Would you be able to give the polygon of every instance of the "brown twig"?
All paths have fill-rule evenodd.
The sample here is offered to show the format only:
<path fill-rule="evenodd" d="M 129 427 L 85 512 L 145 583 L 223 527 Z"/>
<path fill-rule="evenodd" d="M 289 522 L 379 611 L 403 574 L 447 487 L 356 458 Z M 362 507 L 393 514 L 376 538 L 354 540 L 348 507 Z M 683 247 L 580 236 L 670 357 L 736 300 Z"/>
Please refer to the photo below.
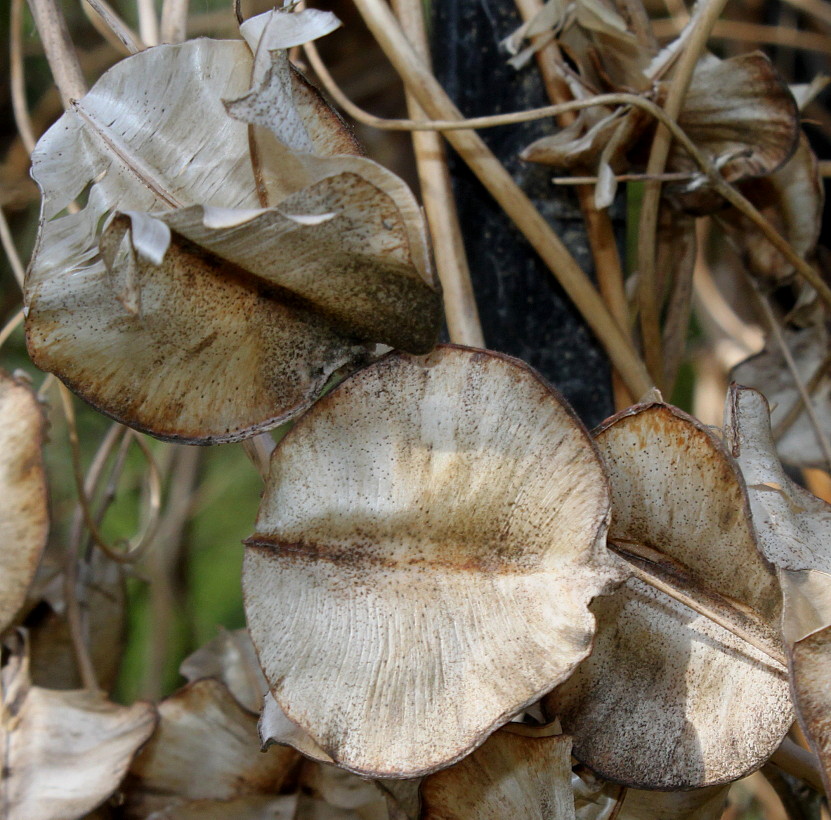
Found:
<path fill-rule="evenodd" d="M 147 47 L 110 5 L 104 0 L 83 0 L 82 7 L 97 31 L 120 53 L 128 55 L 135 54 Z"/>
<path fill-rule="evenodd" d="M 161 42 L 168 43 L 177 43 L 184 42 L 187 36 L 187 28 L 189 4 L 188 0 L 164 0 L 162 9 L 160 34 Z"/>
<path fill-rule="evenodd" d="M 638 228 L 637 254 L 638 274 L 638 301 L 642 341 L 648 369 L 656 383 L 664 385 L 661 325 L 662 296 L 658 291 L 658 281 L 656 269 L 656 237 L 661 190 L 662 186 L 658 180 L 645 183 Z M 678 120 L 695 67 L 706 45 L 711 29 L 722 12 L 728 0 L 699 0 L 702 4 L 698 13 L 690 24 L 693 28 L 673 73 L 664 110 L 669 119 Z M 645 173 L 653 175 L 663 174 L 673 136 L 666 128 L 659 126 L 654 137 Z"/>
<path fill-rule="evenodd" d="M 12 0 L 11 5 L 10 32 L 10 63 L 11 97 L 16 126 L 27 153 L 31 154 L 36 142 L 35 135 L 28 109 L 25 88 L 25 75 L 22 42 L 24 0 Z"/>
<path fill-rule="evenodd" d="M 804 396 L 800 393 L 792 406 L 772 430 L 773 440 L 778 440 L 788 430 L 801 414 L 804 404 Z M 831 353 L 829 351 L 805 384 L 807 396 L 813 395 L 831 368 Z"/>
<path fill-rule="evenodd" d="M 434 132 L 413 132 L 412 139 L 425 211 L 432 239 L 437 270 L 442 284 L 445 314 L 451 342 L 482 348 L 486 345 L 480 321 L 446 160 L 443 143 L 440 136 Z M 428 66 L 430 61 L 427 35 L 423 17 L 423 7 L 420 0 L 394 0 L 393 6 L 415 49 Z M 424 118 L 424 112 L 408 90 L 407 103 L 410 116 L 415 119 Z"/>
<path fill-rule="evenodd" d="M 56 0 L 28 0 L 48 62 L 65 108 L 69 108 L 72 102 L 83 97 L 87 89 L 77 56 L 70 37 L 64 16 Z"/>
<path fill-rule="evenodd" d="M 458 153 L 525 236 L 554 274 L 601 343 L 633 394 L 640 395 L 652 386 L 644 366 L 627 336 L 618 326 L 599 294 L 550 226 L 499 161 L 474 131 L 448 131 L 446 136 Z M 404 35 L 392 13 L 382 0 L 356 0 L 356 6 L 381 47 L 404 81 L 406 86 L 429 116 L 446 119 L 461 119 L 461 115 L 429 70 L 425 67 Z"/>
<path fill-rule="evenodd" d="M 582 212 L 594 264 L 599 290 L 610 312 L 624 333 L 628 333 L 628 307 L 624 287 L 624 273 L 611 220 L 607 211 L 598 209 L 595 204 L 593 188 L 580 186 L 577 190 L 578 201 Z M 556 42 L 549 42 L 536 52 L 537 63 L 550 101 L 554 105 L 572 100 L 572 96 L 557 67 L 561 55 Z M 616 409 L 622 409 L 633 403 L 634 397 L 626 389 L 618 374 L 613 373 L 613 387 Z M 530 21 L 543 7 L 542 0 L 514 0 L 524 21 Z M 576 120 L 576 112 L 565 112 L 558 117 L 560 127 L 566 127 Z"/>
<path fill-rule="evenodd" d="M 0 331 L 0 349 L 2 347 L 17 327 L 22 323 L 24 316 L 24 312 L 22 308 L 12 317 Z"/>
<path fill-rule="evenodd" d="M 8 223 L 2 208 L 0 208 L 0 242 L 8 259 L 18 285 L 22 290 L 24 282 L 25 271 L 19 256 L 16 250 Z"/>

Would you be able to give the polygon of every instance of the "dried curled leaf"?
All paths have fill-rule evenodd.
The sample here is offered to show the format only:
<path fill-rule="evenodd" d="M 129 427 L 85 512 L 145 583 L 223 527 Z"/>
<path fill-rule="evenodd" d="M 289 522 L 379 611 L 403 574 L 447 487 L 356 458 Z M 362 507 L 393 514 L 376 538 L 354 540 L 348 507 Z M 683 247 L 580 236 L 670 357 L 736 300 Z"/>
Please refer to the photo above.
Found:
<path fill-rule="evenodd" d="M 789 654 L 789 664 L 797 714 L 820 760 L 827 789 L 831 785 L 831 648 L 831 507 L 790 480 L 778 460 L 770 429 L 770 420 L 767 403 L 763 395 L 754 390 L 733 385 L 728 395 L 725 411 L 725 430 L 734 455 L 740 465 L 747 484 L 760 546 L 764 554 L 778 569 L 784 596 L 782 628 Z"/>
<path fill-rule="evenodd" d="M 107 799 L 119 785 L 135 753 L 152 733 L 156 723 L 156 714 L 152 704 L 140 703 L 127 707 L 108 702 L 101 694 L 88 691 L 57 691 L 31 686 L 25 648 L 20 638 L 11 639 L 11 657 L 0 673 L 2 685 L 2 722 L 0 726 L 0 745 L 3 775 L 0 793 L 5 820 L 73 820 L 90 812 Z"/>
<path fill-rule="evenodd" d="M 669 404 L 642 404 L 629 409 L 604 424 L 595 437 L 611 479 L 613 513 L 609 544 L 617 544 L 636 575 L 612 594 L 594 602 L 599 626 L 592 655 L 545 702 L 549 714 L 560 716 L 564 730 L 574 736 L 574 755 L 604 778 L 638 788 L 675 790 L 729 782 L 760 766 L 778 746 L 793 719 L 784 664 L 775 626 L 781 610 L 776 577 L 757 551 L 741 474 L 721 444 L 708 429 Z"/>
<path fill-rule="evenodd" d="M 422 819 L 427 820 L 501 820 L 512 817 L 534 820 L 575 820 L 575 806 L 571 782 L 571 737 L 526 738 L 500 730 L 490 737 L 484 745 L 455 765 L 425 778 L 421 787 L 423 802 Z"/>
<path fill-rule="evenodd" d="M 125 789 L 127 793 L 127 817 L 143 818 L 154 812 L 180 806 L 187 808 L 192 801 L 213 801 L 218 803 L 247 797 L 276 794 L 296 763 L 299 756 L 291 749 L 278 747 L 261 754 L 256 731 L 256 716 L 239 705 L 225 686 L 214 679 L 204 679 L 188 685 L 159 704 L 160 726 L 152 740 L 133 763 Z"/>
<path fill-rule="evenodd" d="M 247 542 L 243 579 L 249 629 L 273 694 L 289 719 L 301 727 L 337 764 L 361 774 L 409 778 L 447 766 L 481 743 L 492 731 L 564 678 L 589 649 L 594 624 L 586 603 L 610 582 L 610 567 L 600 551 L 608 515 L 606 483 L 591 441 L 554 392 L 523 364 L 502 355 L 445 346 L 423 358 L 394 354 L 347 380 L 306 414 L 276 449 L 254 535 Z"/>
<path fill-rule="evenodd" d="M 294 15 L 274 12 L 247 22 L 244 33 L 256 45 L 254 58 L 245 43 L 202 40 L 146 50 L 117 64 L 46 133 L 33 154 L 33 174 L 43 193 L 40 233 L 26 282 L 27 340 L 32 358 L 109 416 L 163 438 L 206 443 L 239 439 L 280 423 L 308 407 L 334 372 L 361 364 L 380 342 L 423 353 L 434 345 L 441 319 L 441 299 L 431 266 L 424 224 L 415 198 L 399 178 L 362 156 L 345 126 L 289 64 L 282 44 L 305 34 Z M 82 199 L 79 213 L 65 212 L 70 203 Z"/>
<path fill-rule="evenodd" d="M 23 381 L 0 370 L 0 633 L 10 625 L 23 604 L 45 547 L 49 528 L 46 478 L 41 451 L 45 434 L 45 416 L 35 394 Z"/>

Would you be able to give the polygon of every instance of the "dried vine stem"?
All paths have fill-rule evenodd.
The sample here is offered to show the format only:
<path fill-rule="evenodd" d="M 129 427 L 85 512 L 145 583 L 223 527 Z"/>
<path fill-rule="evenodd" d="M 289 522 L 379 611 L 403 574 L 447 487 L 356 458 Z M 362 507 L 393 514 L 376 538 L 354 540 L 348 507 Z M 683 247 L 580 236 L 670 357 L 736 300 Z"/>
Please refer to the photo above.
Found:
<path fill-rule="evenodd" d="M 22 323 L 24 316 L 24 311 L 21 309 L 12 317 L 0 331 L 0 349 L 8 339 L 18 326 Z"/>
<path fill-rule="evenodd" d="M 800 415 L 805 404 L 803 396 L 800 392 L 792 406 L 772 430 L 773 440 L 778 440 L 792 425 Z M 831 353 L 829 351 L 805 384 L 806 394 L 811 397 L 825 377 L 831 365 Z"/>
<path fill-rule="evenodd" d="M 759 291 L 755 284 L 751 282 L 751 289 L 756 295 L 758 304 L 763 314 L 771 332 L 785 360 L 788 369 L 796 387 L 818 442 L 822 451 L 826 470 L 831 469 L 831 446 L 817 416 L 807 388 L 797 368 L 795 361 L 775 315 L 767 297 Z"/>
<path fill-rule="evenodd" d="M 64 16 L 56 0 L 28 0 L 48 62 L 65 108 L 69 107 L 73 101 L 81 98 L 86 93 L 87 87 L 68 30 Z"/>
<path fill-rule="evenodd" d="M 127 55 L 135 54 L 147 47 L 141 40 L 105 0 L 83 0 L 82 6 L 91 22 L 103 37 L 120 52 Z"/>
<path fill-rule="evenodd" d="M 25 271 L 15 247 L 9 226 L 2 208 L 0 208 L 0 241 L 8 259 L 16 280 L 22 290 L 23 287 Z"/>
<path fill-rule="evenodd" d="M 788 737 L 786 737 L 770 759 L 772 763 L 787 773 L 797 777 L 807 783 L 823 795 L 825 792 L 820 765 L 814 755 L 809 751 L 801 747 Z"/>
<path fill-rule="evenodd" d="M 626 334 L 620 329 L 595 288 L 546 221 L 477 134 L 471 130 L 447 132 L 446 137 L 486 188 L 514 222 L 554 274 L 601 343 L 633 394 L 640 395 L 652 386 L 647 371 Z M 393 64 L 407 87 L 429 116 L 460 120 L 461 115 L 434 77 L 424 66 L 383 0 L 356 0 L 356 6 L 381 47 Z"/>
<path fill-rule="evenodd" d="M 12 0 L 11 5 L 10 28 L 10 79 L 11 97 L 16 126 L 24 146 L 30 155 L 33 150 L 36 140 L 26 100 L 25 85 L 25 78 L 22 41 L 24 0 Z"/>
<path fill-rule="evenodd" d="M 585 225 L 599 290 L 610 312 L 624 333 L 628 333 L 628 307 L 624 287 L 624 273 L 611 220 L 607 210 L 599 210 L 595 204 L 593 187 L 579 186 L 576 191 Z M 559 48 L 553 40 L 545 45 L 536 52 L 537 65 L 543 80 L 549 100 L 554 104 L 566 102 L 573 98 L 556 65 L 561 61 Z M 612 383 L 616 409 L 622 409 L 632 404 L 634 398 L 626 389 L 619 375 L 614 371 Z M 528 23 L 543 7 L 542 0 L 514 0 L 523 20 Z M 566 127 L 576 120 L 576 112 L 565 112 L 558 117 L 559 127 Z"/>
<path fill-rule="evenodd" d="M 144 43 L 149 46 L 153 46 L 159 44 L 159 23 L 156 13 L 154 0 L 136 0 L 136 5 L 139 23 L 139 34 Z"/>
<path fill-rule="evenodd" d="M 79 510 L 75 516 L 64 563 L 64 594 L 67 622 L 80 677 L 84 688 L 93 691 L 99 691 L 97 678 L 84 635 L 83 622 L 78 595 L 78 565 L 84 520 L 83 513 Z M 91 496 L 99 481 L 105 465 L 120 436 L 126 434 L 126 428 L 112 423 L 94 457 L 86 478 L 82 483 L 85 496 Z"/>
<path fill-rule="evenodd" d="M 480 321 L 453 193 L 442 139 L 437 132 L 413 132 L 412 136 L 424 207 L 430 231 L 439 278 L 442 284 L 444 308 L 451 342 L 484 348 L 485 340 Z M 393 6 L 414 47 L 428 66 L 430 61 L 428 44 L 421 0 L 394 0 Z M 408 110 L 413 119 L 423 118 L 425 114 L 411 93 L 406 91 Z"/>
<path fill-rule="evenodd" d="M 660 319 L 662 299 L 656 269 L 656 238 L 661 189 L 661 182 L 655 180 L 645 183 L 640 216 L 637 245 L 638 275 L 638 300 L 642 342 L 648 369 L 656 383 L 663 386 L 666 380 L 662 350 L 663 346 Z M 690 21 L 691 35 L 680 56 L 671 82 L 664 110 L 668 118 L 674 121 L 678 119 L 696 65 L 706 44 L 713 26 L 723 10 L 727 0 L 701 0 L 702 4 L 699 13 Z M 656 131 L 646 169 L 647 176 L 663 174 L 673 136 L 666 128 L 659 126 Z"/>
<path fill-rule="evenodd" d="M 184 42 L 187 36 L 187 28 L 189 4 L 188 0 L 164 0 L 161 17 L 161 27 L 160 32 L 161 42 L 168 43 L 177 43 Z"/>

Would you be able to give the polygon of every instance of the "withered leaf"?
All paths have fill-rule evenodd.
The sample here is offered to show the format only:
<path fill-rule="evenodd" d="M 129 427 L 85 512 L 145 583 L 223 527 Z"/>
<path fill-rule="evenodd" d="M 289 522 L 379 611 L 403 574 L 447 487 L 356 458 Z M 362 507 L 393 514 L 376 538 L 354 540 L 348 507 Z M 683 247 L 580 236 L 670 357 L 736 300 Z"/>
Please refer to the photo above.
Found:
<path fill-rule="evenodd" d="M 44 413 L 34 393 L 24 381 L 0 370 L 0 632 L 4 631 L 13 621 L 24 602 L 46 544 L 49 527 L 46 478 L 41 450 L 44 440 L 46 423 Z"/>
<path fill-rule="evenodd" d="M 585 605 L 611 580 L 609 563 L 600 551 L 608 515 L 606 483 L 591 441 L 555 393 L 526 366 L 503 355 L 444 346 L 426 357 L 392 355 L 345 381 L 304 416 L 275 451 L 255 533 L 247 542 L 243 579 L 249 628 L 272 693 L 290 720 L 299 725 L 339 765 L 360 774 L 409 778 L 447 766 L 481 743 L 486 736 L 565 677 L 588 651 L 594 624 Z"/>
<path fill-rule="evenodd" d="M 610 542 L 634 553 L 626 563 L 653 576 L 650 584 L 637 577 L 593 605 L 599 624 L 594 649 L 569 680 L 544 701 L 550 716 L 560 716 L 564 730 L 574 736 L 574 755 L 606 779 L 638 788 L 675 790 L 729 782 L 760 766 L 780 743 L 793 718 L 786 676 L 782 648 L 775 629 L 782 606 L 775 576 L 757 550 L 741 473 L 721 444 L 708 429 L 672 406 L 656 403 L 635 406 L 604 423 L 595 436 L 611 480 L 613 508 Z M 701 609 L 694 609 L 655 586 L 660 580 Z"/>
<path fill-rule="evenodd" d="M 422 819 L 433 820 L 500 820 L 511 817 L 533 820 L 575 820 L 575 804 L 571 782 L 571 738 L 563 735 L 543 738 L 527 738 L 504 731 L 495 732 L 481 747 L 452 767 L 426 777 L 421 788 L 423 803 Z"/>
<path fill-rule="evenodd" d="M 188 685 L 161 702 L 158 707 L 160 719 L 159 729 L 145 749 L 134 761 L 125 785 L 127 817 L 142 818 L 169 807 L 186 806 L 192 801 L 227 801 L 254 795 L 275 795 L 297 762 L 298 756 L 294 750 L 277 746 L 264 754 L 260 750 L 256 729 L 256 716 L 239 705 L 225 686 L 214 679 L 204 679 Z"/>
<path fill-rule="evenodd" d="M 0 796 L 6 820 L 76 820 L 105 801 L 119 785 L 135 753 L 152 733 L 156 722 L 156 714 L 152 704 L 138 703 L 128 707 L 109 702 L 102 694 L 89 691 L 57 691 L 31 686 L 24 640 L 15 634 L 10 640 L 12 654 L 0 673 L 2 688 L 2 722 L 0 726 L 0 744 L 3 774 Z"/>

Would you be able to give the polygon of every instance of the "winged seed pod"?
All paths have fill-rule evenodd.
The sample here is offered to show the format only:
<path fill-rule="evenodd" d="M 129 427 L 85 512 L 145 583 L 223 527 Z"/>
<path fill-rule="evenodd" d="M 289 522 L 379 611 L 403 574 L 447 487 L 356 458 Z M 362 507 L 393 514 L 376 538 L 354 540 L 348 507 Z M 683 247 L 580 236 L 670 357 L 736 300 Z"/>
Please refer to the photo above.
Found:
<path fill-rule="evenodd" d="M 425 778 L 421 788 L 423 804 L 422 820 L 502 820 L 513 817 L 525 820 L 575 820 L 575 804 L 571 781 L 571 738 L 564 735 L 531 739 L 501 729 L 494 734 L 478 749 L 455 765 Z"/>
<path fill-rule="evenodd" d="M 828 717 L 831 706 L 831 549 L 831 507 L 790 480 L 778 460 L 770 428 L 770 416 L 765 396 L 754 390 L 732 384 L 725 407 L 725 433 L 745 477 L 762 553 L 777 567 L 784 596 L 784 606 L 781 625 L 786 645 L 797 716 L 820 760 L 826 790 L 831 789 L 831 728 Z"/>
<path fill-rule="evenodd" d="M 362 775 L 412 778 L 448 766 L 482 743 L 489 734 L 565 678 L 590 649 L 594 623 L 586 604 L 609 585 L 613 572 L 603 546 L 608 517 L 608 488 L 596 451 L 578 421 L 553 390 L 522 362 L 494 353 L 447 345 L 422 358 L 396 353 L 352 376 L 306 413 L 275 451 L 254 534 L 247 542 L 242 581 L 249 629 L 273 695 L 290 720 L 299 725 L 339 765 Z"/>
<path fill-rule="evenodd" d="M 44 413 L 33 391 L 21 380 L 0 370 L 0 632 L 4 631 L 13 621 L 24 602 L 46 544 L 49 526 L 46 478 L 41 450 L 44 440 L 46 424 Z"/>
<path fill-rule="evenodd" d="M 150 703 L 136 703 L 131 706 L 121 706 L 107 700 L 99 693 L 88 691 L 58 691 L 31 686 L 26 645 L 18 633 L 5 642 L 11 654 L 0 672 L 2 696 L 2 715 L 0 719 L 0 745 L 3 775 L 0 781 L 0 799 L 4 820 L 76 820 L 102 804 L 118 787 L 135 753 L 154 731 L 157 713 Z"/>
<path fill-rule="evenodd" d="M 416 200 L 400 179 L 361 155 L 346 126 L 288 63 L 285 48 L 328 32 L 338 23 L 334 15 L 310 10 L 295 14 L 274 11 L 248 21 L 241 30 L 250 42 L 199 40 L 147 49 L 117 64 L 45 134 L 33 154 L 33 175 L 44 194 L 39 235 L 25 285 L 27 343 L 33 360 L 107 415 L 165 439 L 205 443 L 236 440 L 283 422 L 309 406 L 333 373 L 363 363 L 379 343 L 425 353 L 436 341 L 441 318 L 440 294 L 430 262 L 425 228 Z M 68 210 L 74 200 L 83 207 L 75 214 Z"/>
<path fill-rule="evenodd" d="M 186 808 L 194 802 L 232 820 L 249 797 L 258 803 L 263 797 L 277 794 L 300 758 L 292 748 L 276 747 L 262 755 L 257 740 L 255 715 L 242 707 L 223 684 L 213 679 L 204 679 L 187 685 L 160 703 L 158 707 L 160 719 L 158 731 L 133 763 L 124 787 L 126 794 L 126 817 L 141 818 L 176 807 Z M 240 801 L 232 807 L 222 808 L 229 801 Z"/>
<path fill-rule="evenodd" d="M 599 627 L 592 653 L 569 680 L 544 701 L 549 716 L 559 715 L 564 730 L 574 736 L 574 755 L 604 778 L 641 789 L 677 790 L 730 782 L 761 766 L 778 746 L 793 721 L 783 650 L 775 628 L 781 612 L 780 593 L 774 573 L 757 550 L 747 498 L 739 469 L 713 433 L 680 410 L 665 404 L 652 403 L 633 406 L 604 423 L 595 437 L 611 481 L 613 513 L 609 539 L 637 575 L 611 594 L 594 602 Z"/>

